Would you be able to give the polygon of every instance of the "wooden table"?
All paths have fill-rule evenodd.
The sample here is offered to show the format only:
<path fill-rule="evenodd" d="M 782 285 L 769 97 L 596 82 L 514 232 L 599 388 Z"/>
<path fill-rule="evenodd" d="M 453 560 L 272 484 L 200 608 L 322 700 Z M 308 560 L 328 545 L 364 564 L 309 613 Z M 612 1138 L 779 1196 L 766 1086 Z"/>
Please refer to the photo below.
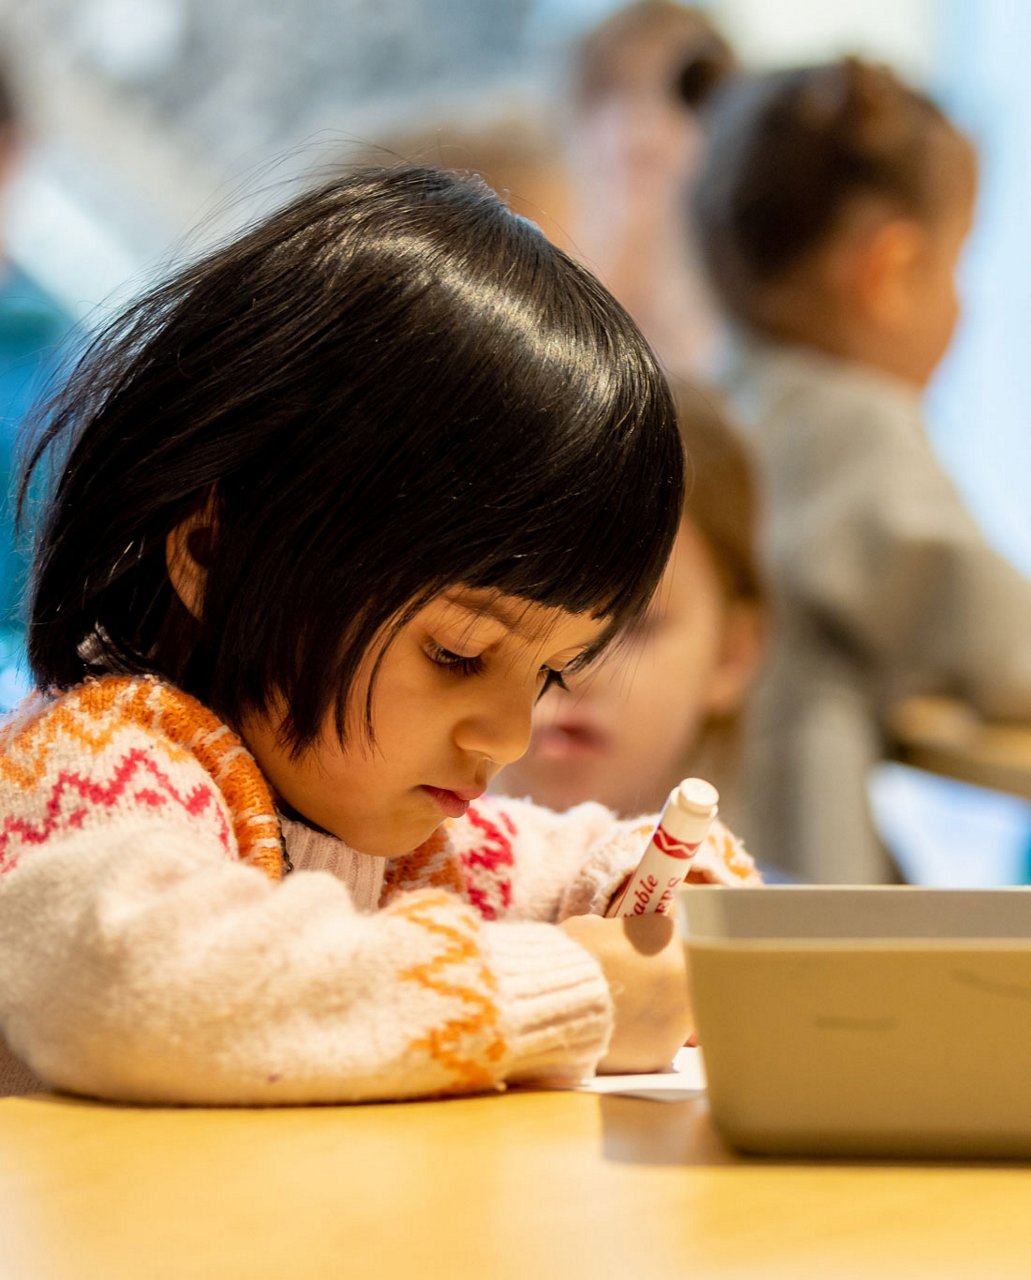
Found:
<path fill-rule="evenodd" d="M 892 758 L 918 768 L 952 777 L 981 786 L 1010 793 L 1031 801 L 1031 725 L 985 723 L 960 702 L 948 698 L 920 697 L 904 700 L 894 709 L 888 725 L 893 742 Z"/>
<path fill-rule="evenodd" d="M 564 1093 L 516 1092 L 506 1095 L 427 1103 L 259 1111 L 140 1109 L 45 1097 L 0 1101 L 0 1276 L 7 1280 L 319 1280 L 332 1278 L 526 1280 L 675 1280 L 760 1276 L 765 1280 L 851 1280 L 855 1277 L 1002 1280 L 1031 1274 L 1031 1165 L 816 1163 L 736 1159 L 710 1128 L 704 1101 L 664 1103 Z"/>

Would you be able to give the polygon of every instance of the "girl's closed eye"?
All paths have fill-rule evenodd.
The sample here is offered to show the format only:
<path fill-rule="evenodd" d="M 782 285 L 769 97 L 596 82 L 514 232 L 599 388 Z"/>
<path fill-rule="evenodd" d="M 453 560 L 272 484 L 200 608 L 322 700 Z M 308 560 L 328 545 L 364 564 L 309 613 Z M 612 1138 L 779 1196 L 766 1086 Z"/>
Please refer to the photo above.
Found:
<path fill-rule="evenodd" d="M 426 653 L 430 660 L 436 666 L 463 676 L 469 676 L 481 674 L 485 665 L 483 655 L 465 655 L 457 653 L 442 646 L 434 641 L 429 641 L 426 646 Z"/>
<path fill-rule="evenodd" d="M 448 649 L 434 641 L 428 641 L 425 647 L 426 655 L 434 665 L 461 676 L 475 676 L 483 673 L 487 664 L 483 655 L 464 655 Z M 563 672 L 545 664 L 540 669 L 538 675 L 542 682 L 538 697 L 542 696 L 552 687 L 566 689 Z"/>

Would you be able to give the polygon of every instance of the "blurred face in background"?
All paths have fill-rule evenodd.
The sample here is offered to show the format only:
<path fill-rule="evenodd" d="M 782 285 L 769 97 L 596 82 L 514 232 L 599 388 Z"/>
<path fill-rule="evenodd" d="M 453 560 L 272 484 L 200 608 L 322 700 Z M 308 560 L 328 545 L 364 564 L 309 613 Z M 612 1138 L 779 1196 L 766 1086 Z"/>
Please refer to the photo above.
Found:
<path fill-rule="evenodd" d="M 911 268 L 911 322 L 905 330 L 912 347 L 912 375 L 919 386 L 926 385 L 951 343 L 960 315 L 961 306 L 958 279 L 963 251 L 974 221 L 977 185 L 976 162 L 972 151 L 963 140 L 955 144 L 961 153 L 951 167 L 953 178 L 947 185 L 937 217 L 923 227 L 923 238 Z"/>
<path fill-rule="evenodd" d="M 883 196 L 857 197 L 799 277 L 793 300 L 780 312 L 803 342 L 890 373 L 923 390 L 948 350 L 960 316 L 959 274 L 964 247 L 973 224 L 977 186 L 976 159 L 970 146 L 961 136 L 944 134 L 933 160 L 940 178 L 926 213 L 902 212 Z"/>
<path fill-rule="evenodd" d="M 757 665 L 760 646 L 758 610 L 752 602 L 729 602 L 708 545 L 694 526 L 684 521 L 661 585 L 644 620 L 600 663 L 570 681 L 570 690 L 551 689 L 537 706 L 528 754 L 501 772 L 498 789 L 561 810 L 586 800 L 598 800 L 625 816 L 658 811 L 671 788 L 682 778 L 708 718 L 732 714 L 739 706 Z"/>
<path fill-rule="evenodd" d="M 694 114 L 680 96 L 677 82 L 691 50 L 671 40 L 640 36 L 611 58 L 605 77 L 577 105 L 570 136 L 571 161 L 579 181 L 588 185 L 595 181 L 636 204 L 674 200 L 696 166 L 701 134 Z"/>
<path fill-rule="evenodd" d="M 659 355 L 673 369 L 704 369 L 711 358 L 720 326 L 693 243 L 687 194 L 701 163 L 704 139 L 697 111 L 713 90 L 737 69 L 732 50 L 700 10 L 668 0 L 626 5 L 581 40 L 572 60 L 571 112 L 567 120 L 564 157 L 569 179 L 569 238 L 575 256 L 585 262 L 635 318 Z"/>

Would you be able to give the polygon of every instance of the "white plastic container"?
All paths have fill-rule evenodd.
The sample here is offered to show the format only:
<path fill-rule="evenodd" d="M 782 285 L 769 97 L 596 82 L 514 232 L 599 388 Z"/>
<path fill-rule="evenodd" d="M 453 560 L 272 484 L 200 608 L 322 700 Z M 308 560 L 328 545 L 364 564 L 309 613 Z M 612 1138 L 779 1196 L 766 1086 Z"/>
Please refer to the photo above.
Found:
<path fill-rule="evenodd" d="M 746 1151 L 786 1154 L 1031 1157 L 1031 889 L 965 890 L 894 887 L 795 887 L 729 888 L 691 885 L 678 893 L 680 922 L 688 953 L 695 1011 L 713 1121 L 732 1144 Z"/>

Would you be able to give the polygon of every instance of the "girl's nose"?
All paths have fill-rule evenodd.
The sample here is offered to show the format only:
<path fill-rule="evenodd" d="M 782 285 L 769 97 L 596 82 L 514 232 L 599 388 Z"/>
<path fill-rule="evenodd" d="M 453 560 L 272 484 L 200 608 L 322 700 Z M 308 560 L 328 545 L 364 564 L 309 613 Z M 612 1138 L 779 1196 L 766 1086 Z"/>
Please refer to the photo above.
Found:
<path fill-rule="evenodd" d="M 499 766 L 510 763 L 524 755 L 529 745 L 535 699 L 532 692 L 524 691 L 484 699 L 477 707 L 468 711 L 458 722 L 454 731 L 454 741 L 461 750 L 470 754 L 485 756 Z"/>

